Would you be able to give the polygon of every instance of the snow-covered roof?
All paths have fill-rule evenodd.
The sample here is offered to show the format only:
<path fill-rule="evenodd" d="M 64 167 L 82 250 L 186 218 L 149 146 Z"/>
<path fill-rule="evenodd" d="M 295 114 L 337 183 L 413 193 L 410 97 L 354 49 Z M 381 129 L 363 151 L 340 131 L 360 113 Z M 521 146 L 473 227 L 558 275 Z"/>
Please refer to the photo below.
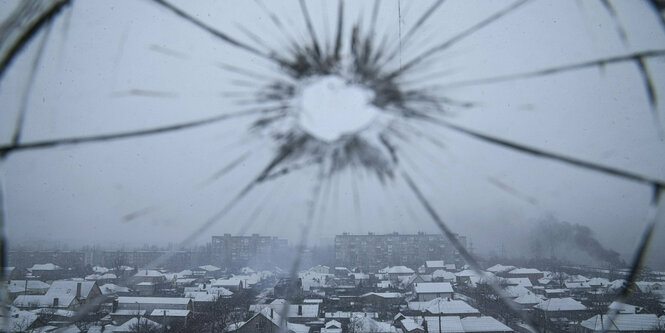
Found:
<path fill-rule="evenodd" d="M 516 286 L 508 286 L 503 289 L 505 293 L 508 297 L 516 298 L 530 293 L 530 291 L 523 286 L 518 285 Z"/>
<path fill-rule="evenodd" d="M 432 278 L 436 279 L 437 278 L 441 278 L 445 280 L 454 280 L 455 278 L 455 274 L 451 272 L 446 271 L 441 269 L 433 271 L 432 274 Z"/>
<path fill-rule="evenodd" d="M 155 322 L 144 317 L 141 317 L 139 323 L 139 318 L 135 317 L 130 319 L 126 322 L 119 326 L 115 327 L 110 330 L 112 332 L 134 332 L 136 325 L 140 323 L 141 327 L 144 325 L 148 325 L 153 326 L 157 328 L 161 328 L 161 325 Z"/>
<path fill-rule="evenodd" d="M 410 332 L 417 329 L 423 330 L 423 327 L 413 319 L 411 318 L 405 318 L 401 320 L 402 327 L 403 326 L 407 332 Z"/>
<path fill-rule="evenodd" d="M 610 281 L 609 280 L 605 278 L 601 278 L 595 277 L 596 278 L 591 278 L 588 282 L 589 285 L 592 286 L 599 286 L 604 287 L 609 285 L 610 283 Z"/>
<path fill-rule="evenodd" d="M 138 270 L 134 277 L 159 277 L 164 275 L 160 272 L 156 270 L 144 269 L 140 270 Z"/>
<path fill-rule="evenodd" d="M 393 266 L 387 268 L 384 273 L 391 274 L 412 274 L 416 272 L 412 270 L 412 269 L 405 266 Z"/>
<path fill-rule="evenodd" d="M 187 316 L 192 312 L 189 310 L 165 309 L 155 309 L 151 312 L 150 316 L 153 317 L 161 316 L 174 317 L 185 317 Z"/>
<path fill-rule="evenodd" d="M 564 284 L 566 288 L 571 289 L 589 289 L 591 286 L 586 282 L 565 282 Z"/>
<path fill-rule="evenodd" d="M 27 331 L 30 326 L 39 318 L 39 315 L 33 312 L 29 311 L 24 311 L 12 306 L 9 310 L 9 327 L 11 327 L 17 331 Z"/>
<path fill-rule="evenodd" d="M 463 270 L 459 272 L 455 273 L 455 276 L 460 277 L 466 277 L 479 276 L 479 274 L 472 270 L 468 269 L 467 270 Z"/>
<path fill-rule="evenodd" d="M 438 316 L 436 317 L 428 316 L 424 318 L 427 323 L 428 331 L 431 333 L 463 333 L 465 332 L 463 327 L 459 316 Z M 438 329 L 441 327 L 441 330 Z"/>
<path fill-rule="evenodd" d="M 73 317 L 76 315 L 76 311 L 67 310 L 63 309 L 42 308 L 30 311 L 36 314 L 44 314 L 62 317 L 66 317 L 69 318 Z"/>
<path fill-rule="evenodd" d="M 213 265 L 203 265 L 198 267 L 209 272 L 213 272 L 221 270 L 222 269 L 218 267 Z"/>
<path fill-rule="evenodd" d="M 99 266 L 95 266 L 92 268 L 93 272 L 103 274 L 109 272 L 109 269 L 105 267 Z"/>
<path fill-rule="evenodd" d="M 366 316 L 372 318 L 378 318 L 378 313 L 374 312 L 351 312 L 341 311 L 337 311 L 335 312 L 326 312 L 325 314 L 325 318 L 329 318 L 346 319 L 353 317 L 360 316 Z"/>
<path fill-rule="evenodd" d="M 579 326 L 595 331 L 602 331 L 603 329 L 607 332 L 614 332 L 653 331 L 658 326 L 659 318 L 654 314 L 617 314 L 612 321 L 606 320 L 609 318 L 605 315 L 596 315 L 588 319 L 581 322 Z"/>
<path fill-rule="evenodd" d="M 545 311 L 576 311 L 585 310 L 588 308 L 578 301 L 569 297 L 564 298 L 552 298 L 544 301 L 534 307 Z"/>
<path fill-rule="evenodd" d="M 394 292 L 368 292 L 370 293 L 366 293 L 360 296 L 361 298 L 364 297 L 375 295 L 376 296 L 384 298 L 401 298 L 404 296 L 400 293 Z"/>
<path fill-rule="evenodd" d="M 80 299 L 86 299 L 97 283 L 93 281 L 77 281 L 57 280 L 52 283 L 46 294 L 46 295 L 54 297 L 59 297 L 65 295 L 71 295 L 76 296 L 77 290 L 79 283 L 81 286 L 81 290 Z"/>
<path fill-rule="evenodd" d="M 266 307 L 259 312 L 255 314 L 252 318 L 238 328 L 243 326 L 247 323 L 252 321 L 253 318 L 260 315 L 263 316 L 279 327 L 282 321 L 280 314 L 279 316 L 279 311 Z M 287 326 L 288 330 L 297 333 L 305 333 L 309 332 L 309 328 L 305 325 L 292 323 L 287 322 Z"/>
<path fill-rule="evenodd" d="M 191 300 L 189 298 L 179 297 L 118 297 L 118 304 L 132 304 L 136 303 L 145 304 L 177 304 L 184 305 L 188 304 Z"/>
<path fill-rule="evenodd" d="M 445 266 L 444 261 L 442 260 L 434 260 L 430 261 L 426 261 L 425 264 L 427 268 L 444 268 Z"/>
<path fill-rule="evenodd" d="M 644 308 L 636 306 L 619 302 L 618 301 L 614 301 L 609 305 L 609 309 L 612 310 L 617 310 L 619 314 L 620 313 L 629 314 L 634 314 L 639 312 Z"/>
<path fill-rule="evenodd" d="M 492 317 L 488 316 L 472 317 L 466 317 L 461 319 L 461 323 L 465 332 L 471 333 L 476 332 L 513 332 L 513 330 L 496 319 Z"/>
<path fill-rule="evenodd" d="M 20 292 L 24 292 L 26 287 L 26 280 L 10 280 L 7 287 L 9 292 L 15 293 Z M 27 290 L 47 290 L 50 286 L 49 284 L 38 280 L 27 280 Z"/>
<path fill-rule="evenodd" d="M 20 295 L 14 300 L 13 305 L 15 306 L 24 308 L 39 307 L 54 307 L 54 298 L 58 298 L 58 304 L 55 308 L 66 308 L 72 305 L 75 301 L 75 295 L 58 295 L 54 296 L 42 295 Z"/>
<path fill-rule="evenodd" d="M 290 304 L 287 311 L 287 318 L 293 318 L 297 317 L 306 318 L 313 318 L 318 317 L 319 311 L 319 304 Z M 266 309 L 273 309 L 273 311 L 281 314 L 286 301 L 282 299 L 276 299 L 269 304 L 256 304 L 250 305 L 250 311 L 255 312 L 260 312 Z"/>
<path fill-rule="evenodd" d="M 419 294 L 424 293 L 453 293 L 453 288 L 449 282 L 427 282 L 423 283 L 414 283 L 414 291 Z"/>
<path fill-rule="evenodd" d="M 147 310 L 143 309 L 139 310 L 138 308 L 136 309 L 118 309 L 114 312 L 110 314 L 113 316 L 145 316 Z"/>
<path fill-rule="evenodd" d="M 392 326 L 391 323 L 383 322 L 378 321 L 368 317 L 354 317 L 349 324 L 349 326 L 353 325 L 355 332 L 383 332 L 387 333 L 396 332 L 394 333 L 400 332 L 397 328 Z"/>
<path fill-rule="evenodd" d="M 410 310 L 426 312 L 433 314 L 479 314 L 479 311 L 461 300 L 450 300 L 442 298 L 436 298 L 432 300 L 424 302 L 409 302 L 408 307 Z"/>
<path fill-rule="evenodd" d="M 528 293 L 520 296 L 515 299 L 514 300 L 515 303 L 523 305 L 533 305 L 541 303 L 543 300 L 541 297 L 533 293 L 530 292 Z"/>
<path fill-rule="evenodd" d="M 61 267 L 52 263 L 48 263 L 44 264 L 35 264 L 28 270 L 32 271 L 36 270 L 45 271 L 58 270 L 62 269 Z"/>
<path fill-rule="evenodd" d="M 496 265 L 490 267 L 485 270 L 493 273 L 497 273 L 510 271 L 516 269 L 516 267 L 514 266 L 509 266 L 511 265 L 505 266 L 500 264 L 496 264 Z"/>
<path fill-rule="evenodd" d="M 341 323 L 335 320 L 331 320 L 325 323 L 325 328 L 342 328 Z"/>
<path fill-rule="evenodd" d="M 543 274 L 543 272 L 537 269 L 531 268 L 517 268 L 508 272 L 508 274 L 516 275 L 517 274 Z"/>
<path fill-rule="evenodd" d="M 189 292 L 185 293 L 185 297 L 193 299 L 196 302 L 214 302 L 218 296 L 214 294 L 210 294 L 204 291 L 199 291 L 197 292 Z"/>
<path fill-rule="evenodd" d="M 509 284 L 513 285 L 517 285 L 525 287 L 532 287 L 533 285 L 530 280 L 529 278 L 523 278 L 506 278 L 505 281 Z"/>
<path fill-rule="evenodd" d="M 132 291 L 129 288 L 112 284 L 105 284 L 100 287 L 100 289 L 103 295 L 108 295 L 118 293 L 124 293 Z"/>

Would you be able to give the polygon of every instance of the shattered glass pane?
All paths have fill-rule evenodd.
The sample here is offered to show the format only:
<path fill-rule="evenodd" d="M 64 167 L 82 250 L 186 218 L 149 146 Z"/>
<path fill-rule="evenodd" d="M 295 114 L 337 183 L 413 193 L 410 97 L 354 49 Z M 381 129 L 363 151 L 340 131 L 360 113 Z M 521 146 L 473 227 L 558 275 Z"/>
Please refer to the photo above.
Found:
<path fill-rule="evenodd" d="M 665 178 L 665 81 L 665 34 L 662 15 L 647 1 L 311 1 L 156 1 L 122 2 L 75 1 L 60 9 L 8 63 L 0 78 L 0 134 L 6 234 L 14 241 L 57 239 L 122 244 L 144 242 L 190 244 L 209 239 L 211 234 L 267 234 L 314 243 L 341 233 L 440 231 L 441 222 L 452 232 L 471 237 L 478 253 L 503 251 L 501 244 L 510 239 L 511 252 L 530 247 L 529 232 L 544 215 L 589 227 L 628 262 L 639 241 L 648 208 L 656 208 Z M 665 251 L 662 230 L 651 252 Z M 652 257 L 650 263 L 663 266 L 665 258 Z M 5 2 L 2 13 L 9 13 L 14 3 Z"/>

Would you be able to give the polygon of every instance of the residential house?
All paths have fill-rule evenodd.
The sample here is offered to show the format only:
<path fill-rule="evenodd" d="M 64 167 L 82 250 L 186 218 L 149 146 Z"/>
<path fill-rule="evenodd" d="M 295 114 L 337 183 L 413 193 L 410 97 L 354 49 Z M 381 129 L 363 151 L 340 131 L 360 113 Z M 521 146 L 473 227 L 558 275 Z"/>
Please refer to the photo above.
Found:
<path fill-rule="evenodd" d="M 452 299 L 454 292 L 452 287 L 450 283 L 446 282 L 432 282 L 428 283 L 413 283 L 413 291 L 416 296 L 416 301 L 429 301 L 439 297 Z"/>
<path fill-rule="evenodd" d="M 111 316 L 115 319 L 121 317 L 125 317 L 129 314 L 134 314 L 135 317 L 138 312 L 141 315 L 152 314 L 154 310 L 187 310 L 192 311 L 193 307 L 192 300 L 188 298 L 160 297 L 119 297 L 114 302 Z"/>
<path fill-rule="evenodd" d="M 426 332 L 433 333 L 487 333 L 514 332 L 513 330 L 499 321 L 492 317 L 486 316 L 461 318 L 456 316 L 439 316 L 437 317 L 425 317 L 423 323 L 421 324 L 425 329 Z"/>
<path fill-rule="evenodd" d="M 327 322 L 326 322 L 324 326 L 324 328 L 322 328 L 320 332 L 323 333 L 342 333 L 342 324 L 339 322 L 335 320 L 331 320 Z"/>
<path fill-rule="evenodd" d="M 95 299 L 95 298 L 103 296 L 101 290 L 95 281 L 77 281 L 59 280 L 53 282 L 46 294 L 47 296 L 56 297 L 62 297 L 72 295 L 76 298 L 79 304 L 85 304 Z"/>
<path fill-rule="evenodd" d="M 307 333 L 311 330 L 305 325 L 287 322 L 282 319 L 277 311 L 269 307 L 266 307 L 257 313 L 244 323 L 239 326 L 234 332 L 237 333 L 272 333 L 276 332 L 295 333 Z M 286 329 L 282 330 L 280 329 L 285 321 Z"/>
<path fill-rule="evenodd" d="M 68 295 L 20 295 L 14 300 L 13 305 L 21 309 L 29 309 L 48 308 L 59 309 L 74 310 L 80 305 L 75 295 Z"/>
<path fill-rule="evenodd" d="M 530 279 L 532 284 L 534 285 L 538 283 L 538 280 L 544 277 L 544 272 L 537 269 L 529 268 L 517 268 L 508 272 L 507 277 L 515 278 L 519 278 L 524 277 Z"/>
<path fill-rule="evenodd" d="M 404 312 L 416 316 L 420 316 L 424 315 L 429 316 L 457 316 L 461 318 L 469 316 L 479 316 L 482 314 L 477 310 L 462 300 L 455 300 L 444 298 L 436 298 L 432 300 L 424 302 L 409 302 L 407 312 Z"/>
<path fill-rule="evenodd" d="M 372 309 L 379 310 L 386 310 L 395 308 L 399 306 L 404 300 L 404 295 L 400 293 L 392 292 L 383 292 L 379 293 L 375 292 L 370 292 L 360 296 L 359 299 L 365 306 L 369 305 Z"/>
<path fill-rule="evenodd" d="M 653 314 L 629 314 L 619 313 L 610 321 L 606 315 L 596 315 L 580 323 L 578 331 L 581 333 L 608 332 L 639 332 L 650 333 L 661 332 L 663 331 L 657 315 Z"/>
<path fill-rule="evenodd" d="M 8 292 L 11 300 L 15 299 L 18 295 L 42 295 L 46 293 L 50 287 L 50 284 L 37 280 L 9 280 L 7 286 Z"/>
<path fill-rule="evenodd" d="M 35 264 L 30 268 L 28 268 L 32 275 L 42 280 L 46 281 L 50 281 L 60 279 L 66 277 L 66 271 L 61 267 L 55 264 L 51 263 L 45 264 Z"/>

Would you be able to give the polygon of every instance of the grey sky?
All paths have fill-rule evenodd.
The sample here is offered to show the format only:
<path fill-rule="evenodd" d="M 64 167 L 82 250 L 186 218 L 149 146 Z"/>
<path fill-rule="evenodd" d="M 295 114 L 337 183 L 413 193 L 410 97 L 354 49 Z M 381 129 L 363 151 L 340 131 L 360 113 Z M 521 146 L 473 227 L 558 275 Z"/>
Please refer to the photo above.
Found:
<path fill-rule="evenodd" d="M 661 124 L 655 124 L 644 81 L 636 62 L 627 61 L 523 79 L 468 85 L 458 83 L 529 72 L 639 52 L 665 49 L 665 34 L 657 16 L 645 2 L 611 1 L 617 14 L 616 20 L 600 1 L 540 1 L 527 4 L 429 59 L 427 69 L 400 79 L 403 87 L 433 89 L 449 98 L 476 104 L 470 108 L 447 106 L 450 122 L 544 150 L 665 180 L 665 143 L 656 130 L 665 127 L 664 101 L 658 104 Z M 247 129 L 258 118 L 249 116 L 165 134 L 105 142 L 14 152 L 1 165 L 7 213 L 6 231 L 12 241 L 56 240 L 111 244 L 178 243 L 231 201 L 269 163 L 278 147 L 267 132 Z M 245 78 L 220 69 L 221 63 L 288 80 L 274 64 L 224 42 L 150 1 L 115 2 L 78 1 L 54 22 L 29 94 L 22 138 L 24 142 L 122 132 L 184 122 L 247 109 L 223 95 L 250 89 L 237 82 Z M 430 202 L 454 231 L 470 237 L 481 252 L 520 247 L 531 224 L 547 216 L 591 227 L 603 244 L 630 254 L 642 229 L 652 189 L 642 184 L 501 148 L 431 124 L 414 122 L 415 129 L 428 135 L 395 142 L 400 153 L 400 169 L 412 176 Z M 438 231 L 399 175 L 384 185 L 365 170 L 346 169 L 321 184 L 321 198 L 316 206 L 310 241 L 344 232 Z M 295 243 L 306 220 L 319 169 L 311 166 L 253 188 L 246 197 L 197 239 L 206 242 L 214 234 L 246 232 L 279 235 Z M 460 1 L 445 1 L 386 67 L 398 70 L 427 48 L 442 43 L 512 3 L 508 1 Z M 275 50 L 284 50 L 285 38 L 256 3 L 219 1 L 200 2 L 178 1 L 173 4 L 228 35 L 256 46 L 240 27 L 250 30 Z M 10 140 L 41 34 L 26 48 L 0 82 L 0 139 L 4 144 Z M 383 1 L 375 33 L 387 38 L 389 49 L 394 49 L 433 2 Z M 301 43 L 310 40 L 297 1 L 264 2 L 287 26 L 287 35 Z M 307 2 L 318 38 L 330 39 L 336 28 L 337 1 Z M 359 16 L 368 29 L 373 2 L 348 0 L 345 4 L 346 36 Z M 658 96 L 665 96 L 665 56 L 647 58 L 646 65 Z M 231 172 L 210 182 L 211 176 L 238 159 L 243 160 Z M 653 254 L 663 250 L 665 234 L 661 227 L 655 239 Z M 14 3 L 1 1 L 4 14 Z M 622 41 L 620 30 L 626 31 L 627 42 Z"/>

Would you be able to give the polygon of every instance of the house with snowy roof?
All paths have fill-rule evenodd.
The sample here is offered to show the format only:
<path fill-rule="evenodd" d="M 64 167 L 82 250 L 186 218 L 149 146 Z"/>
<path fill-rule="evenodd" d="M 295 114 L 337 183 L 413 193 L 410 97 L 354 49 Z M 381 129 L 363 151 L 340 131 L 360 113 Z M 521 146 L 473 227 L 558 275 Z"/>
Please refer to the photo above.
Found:
<path fill-rule="evenodd" d="M 534 285 L 538 283 L 538 280 L 544 277 L 544 272 L 537 269 L 531 268 L 517 268 L 512 270 L 507 273 L 507 277 L 514 278 L 529 278 Z"/>
<path fill-rule="evenodd" d="M 416 301 L 429 301 L 439 297 L 444 298 L 448 298 L 452 299 L 454 292 L 451 284 L 447 282 L 431 282 L 427 283 L 413 283 L 413 292 L 416 296 Z"/>
<path fill-rule="evenodd" d="M 570 297 L 564 298 L 552 298 L 544 301 L 534 306 L 534 310 L 539 314 L 563 325 L 581 320 L 588 316 L 588 308 L 580 302 Z"/>
<path fill-rule="evenodd" d="M 232 332 L 239 333 L 272 333 L 276 332 L 295 333 L 308 333 L 311 329 L 307 326 L 302 324 L 292 323 L 282 319 L 278 311 L 276 311 L 272 308 L 266 307 L 238 327 Z M 284 330 L 280 329 L 285 325 L 286 326 Z"/>
<path fill-rule="evenodd" d="M 620 313 L 610 320 L 610 318 L 606 315 L 596 315 L 579 323 L 579 332 L 585 333 L 606 332 L 630 332 L 634 333 L 639 332 L 662 332 L 662 327 L 656 314 L 634 314 Z"/>
<path fill-rule="evenodd" d="M 370 292 L 359 296 L 359 299 L 362 304 L 367 305 L 374 309 L 387 309 L 397 307 L 404 302 L 404 295 L 400 293 L 394 292 Z"/>
<path fill-rule="evenodd" d="M 444 298 L 436 298 L 430 301 L 421 302 L 415 301 L 408 303 L 408 307 L 404 313 L 415 316 L 420 316 L 424 315 L 429 316 L 457 316 L 463 318 L 469 316 L 479 316 L 481 315 L 479 311 L 471 306 L 463 300 L 455 300 Z"/>
<path fill-rule="evenodd" d="M 320 308 L 318 303 L 306 303 L 304 304 L 288 304 L 286 311 L 286 316 L 289 321 L 295 323 L 306 323 L 316 321 L 320 315 Z M 287 302 L 283 299 L 276 299 L 268 304 L 256 304 L 250 305 L 249 312 L 258 313 L 267 308 L 272 309 L 281 315 Z"/>
<path fill-rule="evenodd" d="M 500 264 L 496 264 L 496 265 L 490 267 L 485 270 L 487 271 L 495 274 L 506 273 L 517 268 L 518 267 L 507 265 L 505 266 Z"/>
<path fill-rule="evenodd" d="M 63 268 L 55 264 L 51 263 L 47 263 L 45 264 L 35 264 L 30 268 L 28 270 L 32 275 L 41 279 L 41 280 L 48 281 L 65 278 L 66 272 Z"/>
<path fill-rule="evenodd" d="M 14 300 L 13 305 L 21 309 L 29 309 L 48 308 L 59 309 L 74 310 L 79 306 L 79 302 L 74 295 L 20 295 Z"/>
<path fill-rule="evenodd" d="M 456 316 L 445 316 L 441 317 L 425 317 L 421 324 L 425 329 L 426 332 L 433 333 L 484 333 L 515 332 L 513 330 L 504 324 L 492 317 L 486 316 L 461 318 Z"/>
<path fill-rule="evenodd" d="M 15 299 L 19 295 L 42 295 L 46 293 L 50 287 L 50 284 L 37 280 L 10 280 L 7 284 L 7 289 L 11 299 Z"/>
<path fill-rule="evenodd" d="M 103 296 L 101 290 L 95 281 L 78 281 L 58 280 L 53 282 L 46 294 L 47 296 L 56 297 L 74 295 L 79 304 L 85 304 L 95 299 L 95 298 Z"/>
<path fill-rule="evenodd" d="M 431 282 L 451 282 L 449 283 L 455 282 L 456 278 L 455 274 L 451 272 L 441 269 L 437 270 L 435 270 L 431 275 L 432 277 Z"/>
<path fill-rule="evenodd" d="M 424 262 L 426 263 L 425 264 L 426 274 L 430 274 L 435 271 L 441 269 L 445 269 L 445 264 L 443 260 L 428 260 Z"/>
<path fill-rule="evenodd" d="M 342 324 L 339 322 L 335 320 L 331 320 L 327 322 L 326 322 L 324 326 L 324 328 L 322 328 L 320 332 L 323 333 L 342 333 Z"/>
<path fill-rule="evenodd" d="M 172 297 L 119 297 L 113 302 L 113 306 L 111 316 L 114 317 L 126 316 L 133 313 L 135 316 L 138 312 L 142 315 L 148 315 L 152 314 L 154 310 L 193 310 L 192 300 L 190 298 Z"/>

